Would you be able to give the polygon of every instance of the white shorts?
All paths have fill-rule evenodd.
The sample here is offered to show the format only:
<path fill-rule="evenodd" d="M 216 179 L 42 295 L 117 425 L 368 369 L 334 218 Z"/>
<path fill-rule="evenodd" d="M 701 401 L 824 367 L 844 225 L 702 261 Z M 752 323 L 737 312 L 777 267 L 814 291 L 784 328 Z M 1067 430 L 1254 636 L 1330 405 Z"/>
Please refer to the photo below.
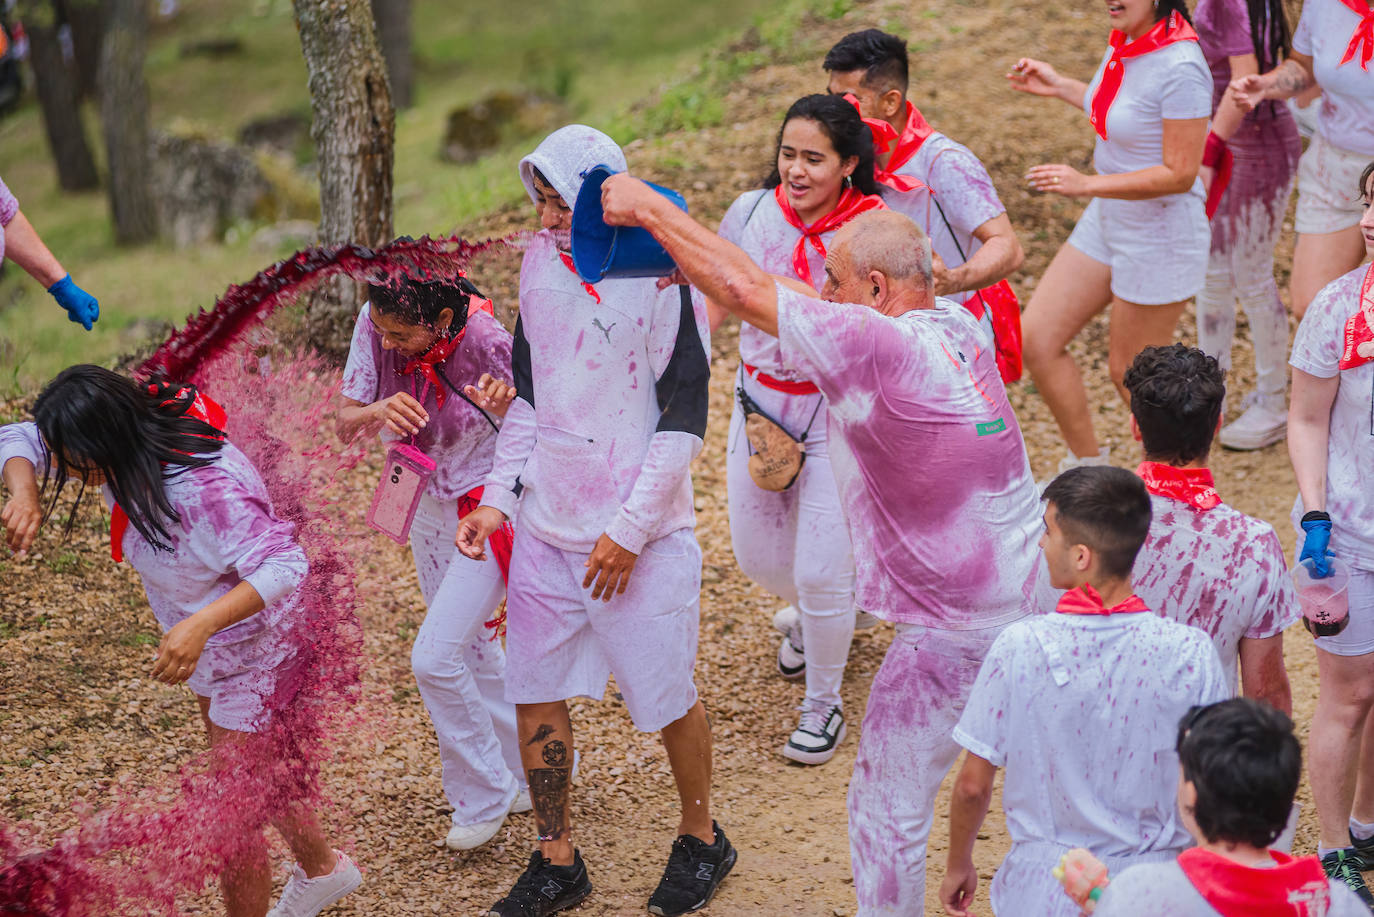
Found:
<path fill-rule="evenodd" d="M 196 694 L 210 700 L 208 716 L 213 724 L 227 730 L 250 733 L 258 732 L 267 725 L 269 705 L 280 681 L 293 669 L 293 653 L 277 635 L 268 633 L 251 640 L 219 646 L 211 645 L 204 649 L 186 685 Z"/>
<path fill-rule="evenodd" d="M 1374 572 L 1351 567 L 1347 595 L 1349 603 L 1349 623 L 1341 633 L 1332 636 L 1315 638 L 1315 645 L 1325 652 L 1341 656 L 1357 656 L 1374 653 Z"/>
<path fill-rule="evenodd" d="M 507 633 L 506 700 L 516 704 L 546 703 L 581 696 L 600 699 L 612 673 L 636 728 L 645 732 L 658 731 L 683 717 L 698 700 L 693 674 L 698 643 L 701 555 L 693 530 L 685 527 L 646 544 L 637 560 L 626 591 L 607 602 L 591 599 L 591 590 L 582 588 L 589 554 L 559 549 L 517 527 L 507 593 Z"/>
<path fill-rule="evenodd" d="M 1192 195 L 1175 195 L 1150 200 L 1128 201 L 1094 198 L 1082 214 L 1067 243 L 1111 270 L 1111 292 L 1123 301 L 1141 305 L 1159 305 L 1185 301 L 1201 291 L 1205 283 L 1211 240 L 1211 234 L 1202 199 Z"/>
<path fill-rule="evenodd" d="M 1298 178 L 1298 198 L 1295 217 L 1295 230 L 1303 234 L 1327 234 L 1357 226 L 1363 214 L 1359 177 L 1373 157 L 1333 146 L 1318 133 L 1312 139 L 1308 148 L 1299 161 Z"/>

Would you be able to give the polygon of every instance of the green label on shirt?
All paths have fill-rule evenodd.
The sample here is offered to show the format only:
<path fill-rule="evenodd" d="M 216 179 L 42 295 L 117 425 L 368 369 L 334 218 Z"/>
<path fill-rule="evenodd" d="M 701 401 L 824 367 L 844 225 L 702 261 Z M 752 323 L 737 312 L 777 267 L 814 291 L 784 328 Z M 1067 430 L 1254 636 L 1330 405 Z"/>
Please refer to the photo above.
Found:
<path fill-rule="evenodd" d="M 977 424 L 976 429 L 979 437 L 1004 431 L 1006 428 L 1006 424 L 1002 418 L 995 419 L 997 420 Z"/>

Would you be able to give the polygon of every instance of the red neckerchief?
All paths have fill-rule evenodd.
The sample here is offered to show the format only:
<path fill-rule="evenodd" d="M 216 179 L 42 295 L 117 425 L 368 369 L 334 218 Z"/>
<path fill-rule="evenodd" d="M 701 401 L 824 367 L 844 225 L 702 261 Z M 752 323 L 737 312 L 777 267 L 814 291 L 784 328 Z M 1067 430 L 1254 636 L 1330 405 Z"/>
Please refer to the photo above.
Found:
<path fill-rule="evenodd" d="M 906 125 L 900 136 L 887 121 L 881 119 L 861 118 L 869 127 L 873 137 L 874 155 L 874 176 L 876 181 L 900 192 L 910 192 L 926 187 L 924 183 L 912 176 L 895 174 L 897 170 L 910 161 L 933 131 L 931 126 L 909 100 L 906 104 L 907 118 Z M 850 92 L 843 97 L 858 111 L 860 107 L 857 98 Z M 885 165 L 880 165 L 879 160 L 890 148 L 893 152 Z"/>
<path fill-rule="evenodd" d="M 1343 353 L 1338 365 L 1339 370 L 1350 369 L 1374 360 L 1374 264 L 1371 264 L 1363 280 L 1356 312 L 1345 324 Z"/>
<path fill-rule="evenodd" d="M 1120 89 L 1124 75 L 1125 60 L 1147 54 L 1179 41 L 1198 41 L 1198 36 L 1190 24 L 1177 11 L 1173 11 L 1137 40 L 1130 42 L 1125 32 L 1113 29 L 1109 38 L 1112 54 L 1103 72 L 1103 76 L 1091 104 L 1091 121 L 1100 137 L 1107 141 L 1107 118 L 1110 108 Z"/>
<path fill-rule="evenodd" d="M 1360 56 L 1360 65 L 1363 70 L 1369 71 L 1370 60 L 1374 58 L 1374 11 L 1365 0 L 1340 0 L 1349 8 L 1362 18 L 1356 26 L 1344 55 L 1338 67 L 1353 60 L 1358 52 Z"/>
<path fill-rule="evenodd" d="M 814 288 L 815 286 L 806 256 L 805 246 L 808 240 L 823 259 L 827 252 L 820 237 L 824 233 L 837 229 L 859 214 L 872 210 L 886 209 L 882 199 L 876 195 L 866 195 L 852 187 L 844 189 L 836 205 L 831 211 L 809 226 L 803 223 L 788 199 L 781 184 L 774 189 L 775 199 L 786 221 L 801 232 L 801 236 L 796 243 L 793 252 L 793 268 L 798 278 Z"/>
<path fill-rule="evenodd" d="M 1163 463 L 1146 461 L 1138 466 L 1136 473 L 1143 481 L 1149 493 L 1183 502 L 1203 511 L 1210 510 L 1223 503 L 1215 487 L 1212 473 L 1207 468 L 1184 468 Z"/>
<path fill-rule="evenodd" d="M 1105 616 L 1121 613 L 1135 613 L 1150 611 L 1145 603 L 1137 596 L 1133 594 L 1122 602 L 1110 608 L 1106 607 L 1099 593 L 1089 583 L 1075 589 L 1066 591 L 1060 599 L 1056 608 L 1057 613 L 1080 615 L 1100 615 Z"/>
<path fill-rule="evenodd" d="M 1216 912 L 1225 917 L 1325 917 L 1329 910 L 1330 892 L 1327 878 L 1316 855 L 1295 858 L 1274 850 L 1268 852 L 1275 862 L 1273 867 L 1249 867 L 1213 852 L 1191 847 L 1178 855 L 1177 862 L 1191 884 Z"/>
<path fill-rule="evenodd" d="M 571 255 L 560 250 L 556 253 L 566 268 L 576 276 L 580 277 L 577 272 Z M 593 285 L 584 281 L 581 285 L 584 289 L 598 304 L 601 303 L 601 298 Z"/>
<path fill-rule="evenodd" d="M 224 408 L 204 394 L 197 391 L 184 415 L 208 424 L 219 431 L 218 435 L 210 438 L 223 441 L 224 431 L 227 427 L 227 414 Z M 110 525 L 110 547 L 112 559 L 117 563 L 122 562 L 124 558 L 122 547 L 122 543 L 129 524 L 129 519 L 125 510 L 117 503 L 112 506 Z M 183 387 L 170 396 L 163 402 L 164 407 L 189 394 L 190 389 Z M 149 393 L 157 394 L 159 386 L 155 384 L 149 386 Z"/>
<path fill-rule="evenodd" d="M 434 365 L 447 359 L 457 348 L 465 337 L 467 324 L 450 338 L 438 340 L 426 353 L 407 362 L 400 370 L 400 375 L 409 375 L 419 372 L 434 390 L 437 405 L 442 410 L 447 396 L 447 392 L 438 375 Z"/>

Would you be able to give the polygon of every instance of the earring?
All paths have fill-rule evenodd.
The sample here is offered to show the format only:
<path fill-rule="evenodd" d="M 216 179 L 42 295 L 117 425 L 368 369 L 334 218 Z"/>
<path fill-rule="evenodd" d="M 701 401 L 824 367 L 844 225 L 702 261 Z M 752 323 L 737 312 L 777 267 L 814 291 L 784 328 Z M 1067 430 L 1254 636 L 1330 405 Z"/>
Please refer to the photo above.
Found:
<path fill-rule="evenodd" d="M 1153 0 L 1153 7 L 1156 12 L 1159 8 L 1159 0 Z"/>
<path fill-rule="evenodd" d="M 843 183 L 845 188 L 852 188 L 852 175 L 845 175 Z"/>

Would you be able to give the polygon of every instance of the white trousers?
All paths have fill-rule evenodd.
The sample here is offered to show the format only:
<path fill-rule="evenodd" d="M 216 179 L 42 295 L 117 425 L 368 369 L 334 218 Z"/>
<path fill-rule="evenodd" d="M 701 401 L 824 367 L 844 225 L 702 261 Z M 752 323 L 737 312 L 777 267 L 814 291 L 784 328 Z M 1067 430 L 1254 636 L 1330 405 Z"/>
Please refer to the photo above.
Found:
<path fill-rule="evenodd" d="M 798 478 L 787 491 L 775 492 L 760 489 L 748 474 L 749 445 L 744 433 L 744 415 L 736 398 L 727 446 L 727 489 L 732 545 L 739 567 L 750 579 L 797 607 L 802 617 L 807 702 L 840 705 L 840 691 L 854 628 L 855 568 L 848 531 L 828 453 L 827 408 L 821 395 L 788 395 L 764 387 L 746 378 L 744 384 L 751 398 L 794 437 L 810 428 L 806 441 L 806 459 Z"/>
<path fill-rule="evenodd" d="M 505 815 L 523 782 L 514 706 L 504 699 L 505 654 L 500 643 L 484 625 L 504 597 L 504 583 L 494 557 L 478 562 L 464 556 L 453 546 L 458 517 L 456 501 L 439 501 L 426 494 L 418 507 L 410 535 L 420 586 L 429 610 L 412 646 L 412 667 L 422 697 L 435 728 L 439 744 L 445 795 L 454 809 L 453 824 L 466 825 L 494 820 Z"/>
<path fill-rule="evenodd" d="M 926 847 L 940 784 L 961 750 L 952 736 L 984 657 L 1002 626 L 968 631 L 935 630 L 900 623 L 888 652 L 872 684 L 848 798 L 850 847 L 859 917 L 920 917 L 924 912 L 926 876 Z"/>

